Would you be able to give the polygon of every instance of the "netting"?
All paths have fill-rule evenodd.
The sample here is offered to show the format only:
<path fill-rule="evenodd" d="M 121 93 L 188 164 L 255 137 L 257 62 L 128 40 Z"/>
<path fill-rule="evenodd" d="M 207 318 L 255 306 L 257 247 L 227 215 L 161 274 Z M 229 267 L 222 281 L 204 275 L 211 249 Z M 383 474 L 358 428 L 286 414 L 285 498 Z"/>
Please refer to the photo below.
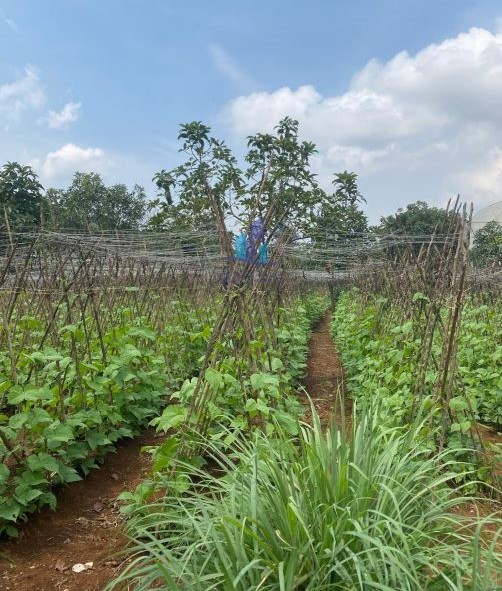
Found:
<path fill-rule="evenodd" d="M 146 275 L 157 284 L 171 282 L 174 276 L 189 272 L 211 283 L 220 281 L 231 260 L 222 250 L 220 233 L 216 227 L 202 231 L 163 232 L 105 231 L 93 234 L 81 232 L 26 232 L 0 235 L 0 289 L 7 289 L 20 282 L 29 289 L 43 289 L 55 282 L 58 275 L 75 277 L 77 284 L 83 277 L 87 282 L 91 276 L 94 285 L 107 278 L 145 287 L 143 280 Z M 377 235 L 368 232 L 345 235 L 328 235 L 290 236 L 287 243 L 281 245 L 282 265 L 292 279 L 326 283 L 380 270 L 390 273 L 399 272 L 391 263 L 395 254 L 407 249 L 416 251 L 431 246 L 438 251 L 447 243 L 453 244 L 459 237 L 454 233 L 427 235 Z M 469 268 L 469 280 L 498 286 L 502 285 L 502 269 L 492 268 L 481 269 Z M 267 256 L 273 260 L 276 244 L 271 243 Z"/>

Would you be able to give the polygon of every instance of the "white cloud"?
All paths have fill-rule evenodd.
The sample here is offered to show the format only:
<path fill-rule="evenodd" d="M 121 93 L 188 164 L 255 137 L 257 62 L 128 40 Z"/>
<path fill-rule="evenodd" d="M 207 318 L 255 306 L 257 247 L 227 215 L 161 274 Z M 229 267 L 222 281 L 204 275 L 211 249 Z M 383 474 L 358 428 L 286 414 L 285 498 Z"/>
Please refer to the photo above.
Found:
<path fill-rule="evenodd" d="M 238 86 L 243 90 L 248 90 L 254 86 L 254 82 L 222 47 L 216 44 L 211 44 L 209 47 L 209 51 L 213 64 L 222 76 Z"/>
<path fill-rule="evenodd" d="M 235 132 L 241 135 L 246 135 L 263 129 L 270 130 L 276 125 L 280 118 L 287 114 L 303 121 L 309 112 L 315 109 L 321 103 L 322 98 L 311 85 L 301 87 L 294 91 L 287 87 L 282 88 L 272 93 L 260 92 L 255 92 L 248 95 L 239 97 L 232 101 L 226 112 L 226 117 Z"/>
<path fill-rule="evenodd" d="M 366 168 L 382 159 L 392 157 L 396 144 L 391 144 L 384 149 L 366 150 L 358 146 L 333 145 L 329 148 L 325 157 L 327 161 L 345 168 L 353 168 L 357 169 Z"/>
<path fill-rule="evenodd" d="M 78 120 L 81 114 L 81 108 L 82 104 L 79 102 L 67 102 L 59 112 L 51 110 L 45 120 L 46 120 L 49 127 L 55 129 L 64 129 L 68 128 L 70 124 Z"/>
<path fill-rule="evenodd" d="M 223 117 L 236 134 L 242 135 L 271 129 L 282 116 L 289 115 L 300 120 L 303 135 L 317 143 L 321 153 L 317 160 L 322 179 L 338 169 L 352 169 L 359 173 L 363 190 L 379 211 L 392 211 L 396 206 L 421 198 L 442 202 L 446 200 L 450 191 L 482 204 L 502 196 L 502 32 L 494 33 L 484 29 L 474 28 L 455 37 L 426 47 L 415 55 L 401 52 L 385 63 L 373 59 L 354 76 L 346 93 L 323 98 L 311 84 L 294 89 L 285 87 L 272 92 L 259 92 L 236 98 L 225 109 Z"/>
<path fill-rule="evenodd" d="M 25 111 L 32 110 L 39 110 L 45 103 L 45 94 L 42 88 L 37 71 L 31 66 L 27 66 L 24 71 L 23 75 L 13 82 L 0 84 L 0 120 L 13 121 L 18 120 Z"/>
<path fill-rule="evenodd" d="M 485 156 L 484 163 L 479 163 L 478 166 L 458 173 L 455 178 L 460 185 L 467 187 L 469 191 L 473 196 L 474 203 L 485 202 L 488 204 L 502 199 L 502 147 L 493 147 Z"/>
<path fill-rule="evenodd" d="M 16 22 L 11 19 L 6 18 L 4 21 L 15 33 L 19 32 L 19 29 L 16 23 Z"/>
<path fill-rule="evenodd" d="M 113 164 L 105 152 L 105 151 L 99 148 L 83 148 L 71 143 L 63 145 L 59 150 L 49 152 L 43 159 L 34 160 L 32 163 L 35 169 L 39 172 L 42 179 L 46 182 L 63 181 L 67 182 L 76 171 L 83 172 L 103 172 Z"/>

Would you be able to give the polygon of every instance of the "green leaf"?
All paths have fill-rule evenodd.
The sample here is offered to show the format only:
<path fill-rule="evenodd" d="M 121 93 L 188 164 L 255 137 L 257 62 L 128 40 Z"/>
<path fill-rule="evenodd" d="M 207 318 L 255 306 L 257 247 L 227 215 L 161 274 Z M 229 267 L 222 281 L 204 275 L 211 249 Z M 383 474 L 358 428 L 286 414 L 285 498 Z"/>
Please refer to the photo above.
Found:
<path fill-rule="evenodd" d="M 166 432 L 180 425 L 186 420 L 187 414 L 187 408 L 180 405 L 169 405 L 163 412 L 161 416 L 154 419 L 149 423 L 153 426 L 156 426 L 158 430 L 162 430 Z"/>
<path fill-rule="evenodd" d="M 132 327 L 127 331 L 128 336 L 135 336 L 143 338 L 150 341 L 154 341 L 156 337 L 156 333 L 150 329 L 146 327 Z"/>
<path fill-rule="evenodd" d="M 25 412 L 20 412 L 22 413 L 17 413 L 11 416 L 9 420 L 9 427 L 10 427 L 15 430 L 19 430 L 28 420 L 30 417 L 29 413 Z"/>
<path fill-rule="evenodd" d="M 55 424 L 45 428 L 43 433 L 49 442 L 67 442 L 74 438 L 74 434 L 72 428 L 68 425 L 60 423 L 55 423 Z"/>
<path fill-rule="evenodd" d="M 280 358 L 274 356 L 271 360 L 271 367 L 273 371 L 280 371 L 284 369 L 284 365 Z"/>
<path fill-rule="evenodd" d="M 58 468 L 58 474 L 60 482 L 65 483 L 69 483 L 82 480 L 77 471 L 74 468 L 60 464 Z"/>
<path fill-rule="evenodd" d="M 25 484 L 21 484 L 15 488 L 15 492 L 14 497 L 21 505 L 27 506 L 38 497 L 43 494 L 43 491 L 37 488 L 33 488 L 30 486 Z"/>
<path fill-rule="evenodd" d="M 14 526 L 6 526 L 5 528 L 5 532 L 8 537 L 13 538 L 17 538 L 19 537 L 19 533 L 17 528 Z"/>
<path fill-rule="evenodd" d="M 451 432 L 460 432 L 464 434 L 468 432 L 471 426 L 471 421 L 467 420 L 459 422 L 455 422 L 451 424 Z"/>
<path fill-rule="evenodd" d="M 175 456 L 178 445 L 178 438 L 170 438 L 158 447 L 154 454 L 153 469 L 154 472 L 158 472 L 164 469 L 170 465 L 172 461 Z"/>
<path fill-rule="evenodd" d="M 10 475 L 10 472 L 8 467 L 4 464 L 0 464 L 0 484 L 6 482 Z"/>
<path fill-rule="evenodd" d="M 37 454 L 31 454 L 27 459 L 27 464 L 30 470 L 34 471 L 42 469 L 51 472 L 58 472 L 60 464 L 54 457 L 49 454 L 45 453 L 39 453 Z"/>
<path fill-rule="evenodd" d="M 16 480 L 19 485 L 23 485 L 27 487 L 35 487 L 42 484 L 46 484 L 47 480 L 44 474 L 40 471 L 24 471 L 21 475 L 16 478 Z"/>
<path fill-rule="evenodd" d="M 212 368 L 208 368 L 205 372 L 205 378 L 209 384 L 213 389 L 217 390 L 223 385 L 224 381 L 223 375 L 218 371 Z"/>
<path fill-rule="evenodd" d="M 22 402 L 29 401 L 44 401 L 51 400 L 55 394 L 47 387 L 26 386 L 25 388 L 17 387 L 12 388 L 8 396 L 8 400 L 10 404 L 15 405 L 21 404 Z"/>
<path fill-rule="evenodd" d="M 298 434 L 298 425 L 296 420 L 291 414 L 286 412 L 282 410 L 276 410 L 274 413 L 274 418 L 283 429 L 288 433 L 295 436 Z"/>
<path fill-rule="evenodd" d="M 98 448 L 113 444 L 103 433 L 95 431 L 91 431 L 86 434 L 86 439 L 89 445 L 92 450 L 97 450 Z"/>
<path fill-rule="evenodd" d="M 129 381 L 133 380 L 133 379 L 137 378 L 137 375 L 127 367 L 121 367 L 115 374 L 115 378 L 117 382 L 118 383 L 122 385 Z"/>
<path fill-rule="evenodd" d="M 279 387 L 279 379 L 277 376 L 267 373 L 256 373 L 251 375 L 250 380 L 251 385 L 253 389 L 258 390 L 264 389 L 267 386 Z"/>
<path fill-rule="evenodd" d="M 56 508 L 57 502 L 56 496 L 53 493 L 49 492 L 45 492 L 39 497 L 38 501 L 38 505 L 40 506 L 47 505 L 53 510 Z"/>
<path fill-rule="evenodd" d="M 10 499 L 0 498 L 0 519 L 7 521 L 16 521 L 22 511 L 20 504 L 13 498 Z"/>
<path fill-rule="evenodd" d="M 457 396 L 458 397 L 453 397 L 450 401 L 450 407 L 452 411 L 457 412 L 461 411 L 466 410 L 470 407 L 469 406 L 467 402 L 463 397 Z"/>

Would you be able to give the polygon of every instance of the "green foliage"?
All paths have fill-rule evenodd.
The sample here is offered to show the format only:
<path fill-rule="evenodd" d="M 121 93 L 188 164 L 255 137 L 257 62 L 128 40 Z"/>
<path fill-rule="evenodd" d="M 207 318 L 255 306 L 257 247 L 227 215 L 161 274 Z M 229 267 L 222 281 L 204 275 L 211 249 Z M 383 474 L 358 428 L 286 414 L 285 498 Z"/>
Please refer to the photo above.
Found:
<path fill-rule="evenodd" d="M 210 127 L 196 121 L 182 125 L 178 139 L 182 142 L 180 150 L 189 158 L 184 164 L 170 171 L 162 170 L 152 178 L 158 187 L 158 198 L 153 204 L 154 211 L 148 226 L 155 230 L 179 228 L 196 230 L 217 224 L 228 217 L 233 217 L 246 228 L 252 217 L 264 217 L 268 211 L 267 226 L 268 231 L 284 227 L 309 235 L 360 232 L 367 231 L 367 218 L 358 206 L 364 199 L 358 190 L 356 174 L 345 171 L 336 175 L 333 182 L 336 191 L 330 197 L 320 188 L 310 168 L 310 161 L 316 150 L 314 143 L 299 140 L 299 122 L 288 117 L 280 121 L 271 134 L 258 133 L 247 138 L 246 169 L 240 170 L 236 159 L 225 143 L 212 137 Z"/>
<path fill-rule="evenodd" d="M 443 232 L 451 216 L 443 209 L 431 206 L 421 200 L 407 205 L 405 209 L 399 208 L 396 213 L 380 219 L 379 231 L 384 234 L 430 235 L 436 232 L 442 233 Z"/>
<path fill-rule="evenodd" d="M 295 393 L 305 369 L 310 328 L 319 321 L 327 306 L 326 298 L 315 295 L 303 297 L 292 307 L 279 309 L 276 325 L 277 345 L 275 349 L 264 351 L 264 343 L 259 340 L 263 327 L 257 326 L 257 338 L 253 343 L 253 359 L 236 358 L 230 342 L 218 344 L 224 360 L 218 369 L 207 368 L 205 378 L 213 393 L 207 409 L 209 425 L 207 437 L 212 444 L 216 444 L 231 454 L 233 445 L 248 432 L 256 427 L 271 435 L 281 428 L 293 436 L 297 435 L 296 419 L 301 409 Z M 128 503 L 124 510 L 129 514 L 137 504 L 141 504 L 158 489 L 163 490 L 167 487 L 185 490 L 187 483 L 185 471 L 180 468 L 176 452 L 179 437 L 176 429 L 185 424 L 187 409 L 193 397 L 198 379 L 193 378 L 184 382 L 179 390 L 171 395 L 171 400 L 179 403 L 167 407 L 160 416 L 153 419 L 150 423 L 162 431 L 172 433 L 172 437 L 159 447 L 150 449 L 154 464 L 153 478 L 146 486 L 143 482 L 135 493 L 126 493 L 120 497 Z M 183 433 L 185 446 L 192 447 L 200 453 L 200 440 L 197 431 Z M 252 366 L 257 367 L 259 359 L 268 371 L 253 371 Z M 191 459 L 201 464 L 206 463 L 202 455 Z"/>
<path fill-rule="evenodd" d="M 249 212 L 254 211 L 257 203 L 260 215 L 269 210 L 273 201 L 277 199 L 277 204 L 269 224 L 271 228 L 281 223 L 300 231 L 308 231 L 320 202 L 324 197 L 324 193 L 319 189 L 315 176 L 310 170 L 310 159 L 317 151 L 314 143 L 305 141 L 301 142 L 299 138 L 299 126 L 296 120 L 286 117 L 275 126 L 275 134 L 257 134 L 248 137 L 248 152 L 246 159 L 248 167 L 245 173 L 245 183 L 247 187 L 241 202 L 244 209 Z"/>
<path fill-rule="evenodd" d="M 357 181 L 358 175 L 352 172 L 345 171 L 334 175 L 333 183 L 335 190 L 334 196 L 336 200 L 344 202 L 350 205 L 355 205 L 362 202 L 366 202 L 366 200 L 360 192 Z"/>
<path fill-rule="evenodd" d="M 420 402 L 416 392 L 419 353 L 423 328 L 423 317 L 418 313 L 410 320 L 403 320 L 401 310 L 384 298 L 373 297 L 368 303 L 356 290 L 342 294 L 337 305 L 332 326 L 333 335 L 340 348 L 350 394 L 355 399 L 367 403 L 378 401 L 381 423 L 393 426 L 406 425 L 412 422 Z M 458 372 L 461 381 L 455 394 L 449 402 L 449 414 L 451 421 L 447 435 L 447 446 L 458 451 L 458 458 L 464 460 L 469 457 L 473 467 L 477 464 L 472 454 L 466 454 L 466 449 L 473 447 L 470 431 L 473 419 L 496 425 L 500 430 L 502 401 L 502 377 L 498 368 L 502 354 L 502 307 L 494 305 L 490 308 L 467 303 L 464 310 L 457 352 Z M 425 404 L 434 407 L 434 387 L 438 378 L 437 370 L 429 368 L 425 376 L 425 391 L 421 394 Z M 427 426 L 428 445 L 431 450 L 435 449 L 441 426 L 437 418 Z M 478 477 L 491 484 L 490 477 L 485 468 L 479 466 Z M 434 340 L 432 354 L 436 359 L 440 359 L 440 344 Z M 419 310 L 424 294 L 415 294 L 414 304 Z"/>
<path fill-rule="evenodd" d="M 42 195 L 43 186 L 39 183 L 37 176 L 30 166 L 23 166 L 15 162 L 9 162 L 0 169 L 0 213 L 1 215 L 0 230 L 3 224 L 4 208 L 9 218 L 9 222 L 12 229 L 26 228 L 37 226 L 40 222 L 41 209 L 43 200 Z"/>
<path fill-rule="evenodd" d="M 177 227 L 187 229 L 199 229 L 214 225 L 216 219 L 216 209 L 220 210 L 222 215 L 226 214 L 230 205 L 231 192 L 239 190 L 241 172 L 237 167 L 237 163 L 229 148 L 222 142 L 210 136 L 211 129 L 200 122 L 193 122 L 181 125 L 178 138 L 181 142 L 180 152 L 184 153 L 188 158 L 186 162 L 171 171 L 162 170 L 154 176 L 161 197 L 155 204 L 157 210 L 148 225 L 156 230 Z"/>
<path fill-rule="evenodd" d="M 488 518 L 481 521 L 474 534 L 464 519 L 451 512 L 462 501 L 448 485 L 450 474 L 438 472 L 437 464 L 448 467 L 449 453 L 425 459 L 419 447 L 423 425 L 417 424 L 406 434 L 383 429 L 366 414 L 350 434 L 333 428 L 323 431 L 313 408 L 314 427 L 302 425 L 295 440 L 280 428 L 273 439 L 258 430 L 250 441 L 236 443 L 232 456 L 222 454 L 219 447 L 207 442 L 212 465 L 219 469 L 216 475 L 187 463 L 184 467 L 191 487 L 181 492 L 172 487 L 159 499 L 133 513 L 129 523 L 129 533 L 133 542 L 127 567 L 107 588 L 162 589 L 205 591 L 279 591 L 336 590 L 480 591 L 493 589 L 500 559 L 493 548 L 484 548 L 479 533 L 486 524 L 499 525 L 500 521 Z"/>
<path fill-rule="evenodd" d="M 137 229 L 142 225 L 147 209 L 147 199 L 143 188 L 136 184 L 131 192 L 124 184 L 118 184 L 107 187 L 99 174 L 76 172 L 73 178 L 72 184 L 66 190 L 48 189 L 47 196 L 52 226 L 58 228 L 68 228 L 92 230 Z"/>
<path fill-rule="evenodd" d="M 502 375 L 500 368 L 502 361 L 502 304 L 476 306 L 471 302 L 467 302 L 463 312 L 462 325 L 460 334 L 458 354 L 458 370 L 467 392 L 470 406 L 474 412 L 475 418 L 482 422 L 493 424 L 500 430 L 502 426 Z"/>
<path fill-rule="evenodd" d="M 58 347 L 53 346 L 33 347 L 29 337 L 39 334 L 42 327 L 36 317 L 24 317 L 13 340 L 19 354 L 16 377 L 12 378 L 9 354 L 0 352 L 0 459 L 4 467 L 0 472 L 0 534 L 16 535 L 15 523 L 29 513 L 44 505 L 55 506 L 57 500 L 51 492 L 52 486 L 78 480 L 99 462 L 121 438 L 132 436 L 165 406 L 170 392 L 178 388 L 185 377 L 193 375 L 204 352 L 210 330 L 211 315 L 207 313 L 203 316 L 174 300 L 171 304 L 177 313 L 160 335 L 142 317 L 132 317 L 128 309 L 114 310 L 122 321 L 102 334 L 107 351 L 106 363 L 103 359 L 99 334 L 93 333 L 88 343 L 84 328 L 92 325 L 89 318 L 77 324 L 59 326 L 61 341 Z M 90 351 L 90 358 L 83 359 L 87 346 Z"/>
<path fill-rule="evenodd" d="M 9 352 L 0 352 L 0 459 L 3 467 L 0 471 L 0 533 L 16 535 L 16 521 L 44 505 L 55 506 L 56 500 L 51 490 L 53 486 L 78 480 L 97 464 L 120 439 L 131 436 L 151 421 L 161 430 L 169 431 L 179 426 L 184 419 L 194 390 L 199 363 L 205 351 L 214 319 L 212 311 L 192 309 L 189 304 L 176 300 L 171 300 L 171 319 L 161 331 L 156 331 L 144 317 L 133 316 L 129 308 L 114 309 L 115 322 L 100 336 L 98 330 L 88 335 L 91 317 L 76 323 L 57 326 L 61 341 L 56 345 L 33 346 L 44 330 L 41 321 L 34 317 L 24 316 L 11 336 L 12 344 L 20 354 L 14 377 Z M 267 354 L 270 372 L 251 372 L 247 361 L 233 357 L 231 343 L 219 344 L 229 354 L 220 370 L 207 370 L 208 382 L 219 392 L 210 408 L 211 437 L 228 447 L 257 421 L 270 420 L 269 432 L 277 422 L 294 432 L 298 404 L 290 394 L 304 371 L 309 327 L 323 310 L 323 299 L 314 296 L 306 299 L 308 310 L 299 305 L 279 311 L 278 349 Z M 154 469 L 158 474 L 167 469 L 176 448 L 176 437 L 150 452 L 154 458 Z M 133 495 L 133 499 L 148 497 L 149 485 L 144 482 Z M 262 342 L 254 342 L 255 355 L 265 355 Z M 250 375 L 248 380 L 239 380 L 241 375 Z M 106 360 L 103 356 L 102 344 L 106 349 Z M 226 429 L 231 429 L 233 434 L 227 437 Z"/>
<path fill-rule="evenodd" d="M 474 264 L 479 267 L 486 266 L 502 266 L 502 226 L 499 222 L 491 221 L 482 228 L 477 231 L 474 236 L 473 247 L 471 251 L 471 258 Z"/>
<path fill-rule="evenodd" d="M 378 399 L 380 403 L 381 420 L 392 425 L 407 423 L 412 419 L 416 402 L 412 395 L 414 378 L 416 372 L 415 361 L 420 340 L 413 333 L 413 325 L 409 321 L 402 324 L 384 317 L 384 313 L 390 306 L 383 298 L 377 299 L 369 305 L 364 304 L 356 291 L 342 293 L 338 301 L 332 325 L 333 335 L 342 353 L 342 359 L 348 380 L 349 389 L 352 397 L 366 401 Z M 435 376 L 430 375 L 427 381 L 431 387 L 434 382 Z"/>
<path fill-rule="evenodd" d="M 307 297 L 302 298 L 301 302 L 304 309 L 306 317 L 310 327 L 313 327 L 319 323 L 324 315 L 326 311 L 327 307 L 327 301 L 325 297 L 318 295 L 312 294 Z"/>
<path fill-rule="evenodd" d="M 342 351 L 343 361 L 353 396 L 364 399 L 380 398 L 384 414 L 392 424 L 408 422 L 412 418 L 417 402 L 413 395 L 417 371 L 417 363 L 422 325 L 420 316 L 403 323 L 399 323 L 399 310 L 383 298 L 376 298 L 366 305 L 355 291 L 342 293 L 335 313 L 333 325 L 333 334 Z M 476 420 L 501 426 L 502 422 L 502 377 L 498 369 L 502 355 L 502 309 L 500 305 L 478 306 L 468 302 L 464 309 L 458 348 L 458 362 L 459 374 L 464 385 L 467 399 L 461 391 L 462 408 L 452 399 L 451 404 L 452 412 L 473 409 Z M 431 370 L 426 377 L 426 397 L 431 395 L 438 374 Z M 439 359 L 439 352 L 437 344 L 432 353 Z M 415 294 L 415 304 L 419 303 L 421 294 Z"/>
<path fill-rule="evenodd" d="M 274 199 L 278 201 L 268 223 L 270 229 L 281 223 L 299 230 L 310 228 L 317 209 L 324 196 L 310 170 L 310 159 L 316 150 L 314 144 L 298 139 L 298 121 L 285 117 L 275 128 L 275 134 L 257 134 L 248 137 L 248 151 L 245 157 L 247 168 L 243 171 L 238 168 L 236 159 L 225 143 L 210 136 L 211 129 L 199 121 L 182 125 L 178 139 L 182 142 L 180 150 L 188 157 L 185 163 L 171 171 L 162 170 L 153 177 L 158 187 L 160 198 L 155 204 L 157 209 L 149 224 L 154 229 L 177 227 L 196 229 L 205 228 L 231 215 L 246 225 L 251 215 L 264 215 Z"/>
<path fill-rule="evenodd" d="M 319 211 L 314 230 L 315 242 L 327 247 L 337 239 L 339 235 L 347 236 L 368 231 L 368 221 L 366 216 L 360 208 L 360 203 L 366 201 L 359 191 L 357 183 L 357 174 L 345 171 L 335 175 L 333 183 L 335 190 L 332 196 L 327 196 Z"/>

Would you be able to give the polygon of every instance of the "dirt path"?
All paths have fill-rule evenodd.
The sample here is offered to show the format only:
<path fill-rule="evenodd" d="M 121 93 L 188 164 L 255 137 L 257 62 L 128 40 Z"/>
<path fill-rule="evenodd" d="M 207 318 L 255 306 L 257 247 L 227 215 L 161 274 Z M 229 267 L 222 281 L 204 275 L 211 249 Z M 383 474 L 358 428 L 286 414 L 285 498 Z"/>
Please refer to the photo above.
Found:
<path fill-rule="evenodd" d="M 331 314 L 327 313 L 314 330 L 310 339 L 307 363 L 307 373 L 304 384 L 306 390 L 323 423 L 327 423 L 334 412 L 339 413 L 342 402 L 345 419 L 350 424 L 352 412 L 352 404 L 351 400 L 343 396 L 343 372 L 339 356 L 332 339 L 330 330 Z M 308 396 L 303 396 L 303 404 L 309 405 Z M 306 417 L 310 419 L 310 411 Z"/>
<path fill-rule="evenodd" d="M 0 589 L 7 591 L 100 591 L 116 574 L 120 562 L 112 557 L 126 544 L 116 498 L 123 490 L 133 490 L 145 475 L 150 465 L 148 456 L 140 453 L 140 447 L 160 442 L 151 431 L 142 436 L 120 445 L 116 453 L 110 455 L 101 469 L 92 471 L 84 480 L 70 485 L 58 493 L 58 505 L 56 511 L 44 510 L 31 516 L 27 524 L 21 530 L 19 540 L 0 543 Z M 315 329 L 311 337 L 308 357 L 307 374 L 304 385 L 323 422 L 328 423 L 334 409 L 339 409 L 343 382 L 342 368 L 330 334 L 331 315 L 327 314 Z M 71 570 L 74 564 L 92 562 L 94 567 L 77 574 Z M 349 422 L 351 415 L 351 401 L 344 401 L 344 412 Z M 305 394 L 304 403 L 309 406 L 308 398 Z"/>
<path fill-rule="evenodd" d="M 17 541 L 0 542 L 0 590 L 5 591 L 15 590 L 20 591 L 101 591 L 106 583 L 115 575 L 118 563 L 112 556 L 126 544 L 116 498 L 123 490 L 133 490 L 142 479 L 150 466 L 149 455 L 140 454 L 141 447 L 158 443 L 153 432 L 147 432 L 143 435 L 119 445 L 117 452 L 108 456 L 104 465 L 98 470 L 94 470 L 83 480 L 72 484 L 58 493 L 58 505 L 56 511 L 44 510 L 31 516 L 27 524 L 21 528 L 20 537 Z M 73 564 L 93 562 L 93 568 L 77 574 L 72 571 Z"/>

